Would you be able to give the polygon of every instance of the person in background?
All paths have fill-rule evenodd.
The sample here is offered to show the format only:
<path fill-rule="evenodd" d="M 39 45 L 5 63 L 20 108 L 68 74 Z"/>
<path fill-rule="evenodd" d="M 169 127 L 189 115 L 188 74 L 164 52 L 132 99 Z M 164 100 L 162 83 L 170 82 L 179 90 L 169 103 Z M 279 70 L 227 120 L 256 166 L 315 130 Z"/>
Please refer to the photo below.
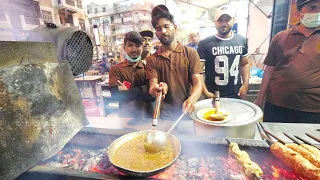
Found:
<path fill-rule="evenodd" d="M 102 56 L 102 61 L 104 62 L 108 62 L 108 58 L 105 54 L 104 52 Z"/>
<path fill-rule="evenodd" d="M 189 37 L 190 43 L 186 45 L 193 48 L 196 50 L 198 49 L 198 44 L 200 39 L 199 32 L 191 32 L 189 35 Z"/>
<path fill-rule="evenodd" d="M 105 53 L 103 53 L 102 60 L 99 65 L 99 68 L 104 69 L 100 72 L 102 72 L 103 75 L 105 72 L 109 72 L 110 68 L 110 64 L 109 64 L 107 56 L 106 57 Z"/>
<path fill-rule="evenodd" d="M 291 28 L 284 31 L 280 32 L 274 36 L 270 45 L 269 50 L 264 62 L 266 66 L 263 77 L 259 94 L 255 102 L 258 106 L 262 106 L 266 97 L 264 108 L 264 121 L 271 122 L 306 123 L 320 123 L 320 0 L 297 0 L 296 5 L 300 15 L 300 22 Z"/>
<path fill-rule="evenodd" d="M 151 118 L 153 113 L 152 102 L 155 100 L 149 95 L 148 90 L 149 90 L 148 85 L 146 78 L 146 73 L 145 64 L 141 61 L 141 57 L 143 40 L 140 34 L 134 31 L 129 31 L 131 32 L 126 33 L 124 39 L 124 49 L 126 53 L 126 57 L 123 62 L 112 66 L 109 75 L 109 84 L 112 98 L 119 101 L 119 117 L 133 118 L 135 120 L 139 120 L 147 118 Z"/>
<path fill-rule="evenodd" d="M 151 51 L 153 47 L 152 42 L 153 36 L 153 32 L 149 30 L 144 30 L 140 32 L 141 37 L 142 35 L 143 41 L 143 51 L 141 57 L 142 57 L 142 61 L 146 64 L 146 59 L 151 55 Z"/>
<path fill-rule="evenodd" d="M 250 67 L 249 61 L 246 57 L 248 52 L 247 39 L 240 35 L 233 32 L 232 30 L 235 20 L 235 11 L 229 6 L 222 6 L 216 11 L 215 18 L 215 24 L 217 31 L 217 33 L 201 41 L 198 46 L 198 52 L 203 66 L 205 66 L 205 83 L 203 83 L 203 93 L 206 98 L 214 98 L 214 92 L 218 90 L 221 97 L 234 98 L 244 98 L 248 90 L 249 85 Z M 242 77 L 242 83 L 240 82 Z"/>
<path fill-rule="evenodd" d="M 157 97 L 162 90 L 163 95 L 163 99 L 161 107 L 160 116 L 163 119 L 172 120 L 176 120 L 177 117 L 181 115 L 181 112 L 192 112 L 196 101 L 197 101 L 200 96 L 202 91 L 201 76 L 202 71 L 199 57 L 196 51 L 192 48 L 184 46 L 176 40 L 176 35 L 177 27 L 174 22 L 174 18 L 164 5 L 158 5 L 152 11 L 152 24 L 156 31 L 155 34 L 162 44 L 155 53 L 148 58 L 146 66 L 147 71 L 146 75 L 150 86 L 149 92 L 153 97 Z"/>

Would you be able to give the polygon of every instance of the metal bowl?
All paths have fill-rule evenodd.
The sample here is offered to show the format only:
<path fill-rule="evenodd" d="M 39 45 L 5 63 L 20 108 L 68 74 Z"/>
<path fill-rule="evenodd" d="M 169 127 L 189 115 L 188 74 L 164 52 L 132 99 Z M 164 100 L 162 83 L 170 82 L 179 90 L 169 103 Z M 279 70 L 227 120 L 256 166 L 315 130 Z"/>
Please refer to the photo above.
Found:
<path fill-rule="evenodd" d="M 220 136 L 222 137 L 227 136 L 233 138 L 242 138 L 253 139 L 255 135 L 256 127 L 256 122 L 261 119 L 263 114 L 261 108 L 254 104 L 248 101 L 238 99 L 226 98 L 220 98 L 220 108 L 227 110 L 232 114 L 232 119 L 225 123 L 212 123 L 201 120 L 197 117 L 197 112 L 202 109 L 207 108 L 212 108 L 212 99 L 208 99 L 199 101 L 195 104 L 195 108 L 194 112 L 190 115 L 194 122 L 194 126 L 195 134 L 201 136 L 213 136 L 215 137 Z"/>
<path fill-rule="evenodd" d="M 174 136 L 170 134 L 171 135 L 167 138 L 171 140 L 171 141 L 173 145 L 175 158 L 168 164 L 160 168 L 149 171 L 138 171 L 130 169 L 125 168 L 118 165 L 113 162 L 113 158 L 112 158 L 115 154 L 117 149 L 123 144 L 126 142 L 139 136 L 145 135 L 152 130 L 147 130 L 149 131 L 142 131 L 130 133 L 122 136 L 117 139 L 113 142 L 111 144 L 108 149 L 108 153 L 109 159 L 113 166 L 123 173 L 131 176 L 140 177 L 146 177 L 154 175 L 159 173 L 170 167 L 177 158 L 179 157 L 181 149 L 181 145 L 179 140 Z"/>

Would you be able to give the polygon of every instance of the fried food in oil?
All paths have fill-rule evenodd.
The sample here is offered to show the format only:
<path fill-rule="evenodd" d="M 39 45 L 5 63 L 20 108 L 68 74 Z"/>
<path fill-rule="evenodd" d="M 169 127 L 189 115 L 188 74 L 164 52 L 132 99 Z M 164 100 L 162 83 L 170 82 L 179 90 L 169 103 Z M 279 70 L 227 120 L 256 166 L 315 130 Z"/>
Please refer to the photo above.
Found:
<path fill-rule="evenodd" d="M 143 135 L 135 138 L 122 144 L 116 151 L 116 152 L 112 158 L 116 166 L 117 165 L 131 170 L 138 171 L 149 171 L 157 169 L 165 166 L 172 162 L 175 157 L 174 156 L 174 149 L 172 143 L 168 139 L 167 145 L 164 150 L 157 153 L 149 153 L 145 151 L 144 144 L 146 136 L 147 135 Z"/>

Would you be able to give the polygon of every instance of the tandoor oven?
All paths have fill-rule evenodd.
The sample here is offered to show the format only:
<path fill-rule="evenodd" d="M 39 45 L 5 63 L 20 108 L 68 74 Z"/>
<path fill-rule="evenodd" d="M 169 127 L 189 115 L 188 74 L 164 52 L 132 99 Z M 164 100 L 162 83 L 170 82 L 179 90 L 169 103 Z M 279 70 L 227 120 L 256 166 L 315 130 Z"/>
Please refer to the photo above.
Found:
<path fill-rule="evenodd" d="M 112 166 L 108 158 L 107 149 L 108 145 L 117 138 L 132 131 L 107 130 L 92 128 L 84 128 L 60 151 L 53 157 L 40 163 L 28 171 L 21 175 L 18 179 L 24 179 L 45 178 L 51 176 L 74 177 L 78 179 L 121 179 L 126 178 L 126 175 L 120 172 Z M 241 166 L 233 159 L 229 158 L 228 153 L 228 141 L 223 138 L 216 138 L 189 136 L 177 136 L 181 142 L 182 147 L 180 156 L 170 168 L 147 179 L 175 179 L 179 180 L 188 179 L 221 179 L 239 180 L 248 179 L 242 170 Z M 246 151 L 250 155 L 251 159 L 259 165 L 264 173 L 261 179 L 302 179 L 292 170 L 286 166 L 270 152 L 268 144 L 264 141 L 237 139 L 229 139 L 230 141 L 238 143 L 241 149 Z"/>

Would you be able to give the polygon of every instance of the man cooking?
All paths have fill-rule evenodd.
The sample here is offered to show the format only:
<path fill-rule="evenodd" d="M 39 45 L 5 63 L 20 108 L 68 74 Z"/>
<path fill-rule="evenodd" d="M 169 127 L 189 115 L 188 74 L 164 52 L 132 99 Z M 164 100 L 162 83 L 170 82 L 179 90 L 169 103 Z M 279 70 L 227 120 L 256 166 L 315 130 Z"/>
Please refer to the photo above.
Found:
<path fill-rule="evenodd" d="M 132 31 L 125 34 L 124 41 L 124 49 L 126 53 L 126 57 L 124 61 L 111 67 L 109 75 L 109 83 L 111 94 L 113 99 L 119 100 L 119 117 L 129 117 L 135 120 L 140 120 L 144 118 L 151 118 L 153 113 L 152 104 L 153 98 L 149 95 L 148 91 L 148 87 L 146 79 L 146 72 L 144 63 L 141 61 L 141 57 L 143 40 L 141 36 L 138 32 Z"/>
<path fill-rule="evenodd" d="M 259 94 L 255 102 L 257 105 L 262 106 L 266 95 L 264 111 L 264 121 L 273 122 L 308 123 L 320 123 L 320 0 L 297 0 L 296 3 L 300 18 L 300 22 L 291 28 L 281 32 L 274 36 L 270 45 L 268 53 L 264 62 L 266 66 Z"/>
<path fill-rule="evenodd" d="M 213 98 L 216 90 L 220 91 L 220 97 L 237 98 L 244 98 L 248 90 L 249 85 L 250 67 L 249 61 L 246 57 L 248 50 L 247 42 L 246 38 L 231 31 L 235 21 L 235 11 L 229 6 L 223 6 L 218 8 L 215 15 L 215 25 L 217 30 L 216 34 L 206 38 L 199 42 L 198 51 L 203 67 L 205 64 L 205 83 L 203 83 L 203 94 L 208 98 Z M 243 82 L 241 85 L 241 77 Z"/>
<path fill-rule="evenodd" d="M 196 51 L 189 47 L 184 46 L 176 40 L 176 33 L 177 27 L 174 22 L 174 18 L 164 5 L 159 5 L 152 10 L 152 24 L 156 31 L 155 34 L 162 44 L 156 52 L 148 58 L 146 67 L 147 71 L 147 77 L 150 87 L 149 92 L 153 97 L 157 97 L 161 90 L 163 94 L 163 100 L 161 108 L 161 119 L 175 120 L 175 118 L 181 115 L 181 112 L 192 112 L 195 103 L 198 99 L 202 92 L 201 75 L 202 71 L 199 57 Z"/>
<path fill-rule="evenodd" d="M 153 47 L 152 42 L 153 36 L 153 32 L 149 30 L 144 30 L 140 32 L 141 37 L 142 35 L 143 41 L 143 51 L 141 57 L 143 62 L 146 64 L 146 59 L 151 55 L 151 51 Z"/>

